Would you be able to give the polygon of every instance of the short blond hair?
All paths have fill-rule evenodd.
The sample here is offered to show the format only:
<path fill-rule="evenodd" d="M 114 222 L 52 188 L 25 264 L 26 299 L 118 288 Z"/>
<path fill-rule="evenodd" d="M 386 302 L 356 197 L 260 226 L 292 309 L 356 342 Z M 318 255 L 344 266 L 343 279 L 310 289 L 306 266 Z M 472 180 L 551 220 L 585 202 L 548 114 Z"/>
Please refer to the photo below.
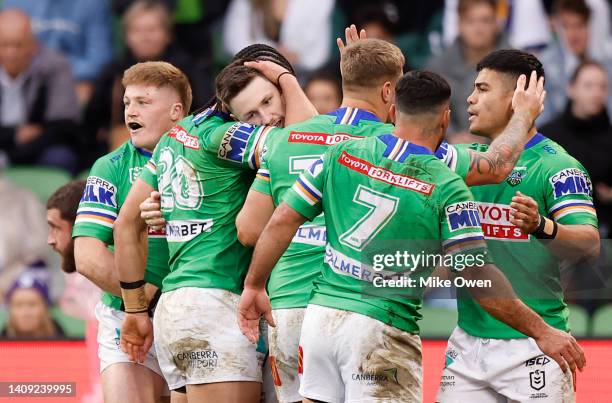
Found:
<path fill-rule="evenodd" d="M 151 61 L 138 63 L 125 70 L 122 81 L 123 86 L 134 85 L 151 85 L 157 87 L 168 87 L 176 91 L 181 101 L 185 114 L 189 113 L 192 102 L 192 90 L 187 76 L 179 69 L 169 63 L 161 61 Z"/>
<path fill-rule="evenodd" d="M 365 39 L 353 43 L 345 47 L 341 54 L 341 70 L 343 87 L 346 89 L 359 88 L 371 88 L 382 84 L 387 81 L 397 80 L 402 75 L 405 62 L 404 56 L 398 47 L 386 41 L 375 39 Z"/>

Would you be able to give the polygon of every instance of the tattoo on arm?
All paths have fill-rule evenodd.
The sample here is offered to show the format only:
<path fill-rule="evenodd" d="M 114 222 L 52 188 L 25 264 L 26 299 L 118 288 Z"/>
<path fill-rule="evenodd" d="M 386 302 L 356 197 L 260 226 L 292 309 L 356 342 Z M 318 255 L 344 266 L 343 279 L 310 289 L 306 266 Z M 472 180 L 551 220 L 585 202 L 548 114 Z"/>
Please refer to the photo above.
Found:
<path fill-rule="evenodd" d="M 498 175 L 504 173 L 504 169 L 513 168 L 519 158 L 531 126 L 529 122 L 514 115 L 500 136 L 493 141 L 486 152 L 480 152 L 470 151 L 470 171 L 480 174 L 489 175 Z"/>

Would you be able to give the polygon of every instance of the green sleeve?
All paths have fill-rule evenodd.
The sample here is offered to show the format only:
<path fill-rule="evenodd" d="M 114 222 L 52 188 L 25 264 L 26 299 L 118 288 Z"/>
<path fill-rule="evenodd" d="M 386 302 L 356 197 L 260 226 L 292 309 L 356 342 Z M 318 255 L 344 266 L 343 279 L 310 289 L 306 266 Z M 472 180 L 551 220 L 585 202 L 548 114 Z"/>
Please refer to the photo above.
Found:
<path fill-rule="evenodd" d="M 465 180 L 469 171 L 470 161 L 471 157 L 469 151 L 469 144 L 450 144 L 445 141 L 436 150 L 435 156 L 439 159 L 461 178 Z"/>
<path fill-rule="evenodd" d="M 323 207 L 322 202 L 322 196 L 325 183 L 325 178 L 329 169 L 330 149 L 324 156 L 316 161 L 307 169 L 303 171 L 294 184 L 284 195 L 283 201 L 299 213 L 311 220 L 318 216 L 322 211 Z"/>
<path fill-rule="evenodd" d="M 266 156 L 262 156 L 261 161 L 261 165 L 258 170 L 255 179 L 252 184 L 251 189 L 266 195 L 272 196 L 271 185 L 270 173 L 268 167 L 265 157 Z"/>
<path fill-rule="evenodd" d="M 549 217 L 562 224 L 572 225 L 587 224 L 598 228 L 598 222 L 592 196 L 592 184 L 587 171 L 577 160 L 566 154 L 551 155 L 551 166 L 541 180 L 546 181 L 541 188 L 546 189 L 544 197 L 546 202 L 545 211 Z"/>
<path fill-rule="evenodd" d="M 113 244 L 113 226 L 118 214 L 118 207 L 116 198 L 118 191 L 114 164 L 106 155 L 96 161 L 92 168 L 88 177 L 86 186 L 78 208 L 72 235 L 74 237 L 92 237 L 100 240 L 108 244 Z"/>
<path fill-rule="evenodd" d="M 225 123 L 215 128 L 206 145 L 207 151 L 215 153 L 217 157 L 223 164 L 236 165 L 246 169 L 257 170 L 261 167 L 261 157 L 264 151 L 265 140 L 269 133 L 275 130 L 280 130 L 270 126 L 258 126 L 240 122 L 235 123 Z"/>

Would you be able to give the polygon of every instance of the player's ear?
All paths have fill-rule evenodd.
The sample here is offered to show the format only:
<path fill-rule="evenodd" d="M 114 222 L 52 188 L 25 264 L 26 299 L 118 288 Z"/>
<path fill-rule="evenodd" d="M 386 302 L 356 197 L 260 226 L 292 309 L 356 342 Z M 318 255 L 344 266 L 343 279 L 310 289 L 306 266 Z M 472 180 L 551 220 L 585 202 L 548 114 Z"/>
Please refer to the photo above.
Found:
<path fill-rule="evenodd" d="M 177 122 L 188 112 L 184 110 L 182 103 L 178 103 L 174 103 L 171 107 L 170 113 L 170 117 L 173 122 Z"/>
<path fill-rule="evenodd" d="M 448 107 L 449 106 L 445 106 L 443 110 L 443 112 L 441 122 L 442 129 L 443 133 L 445 133 L 450 123 L 451 111 Z"/>
<path fill-rule="evenodd" d="M 391 82 L 387 81 L 383 84 L 381 91 L 381 95 L 382 101 L 386 104 L 392 102 L 393 92 L 393 85 Z"/>
<path fill-rule="evenodd" d="M 395 104 L 393 104 L 390 106 L 389 113 L 389 121 L 393 124 L 395 125 L 396 123 L 397 113 L 397 109 Z"/>

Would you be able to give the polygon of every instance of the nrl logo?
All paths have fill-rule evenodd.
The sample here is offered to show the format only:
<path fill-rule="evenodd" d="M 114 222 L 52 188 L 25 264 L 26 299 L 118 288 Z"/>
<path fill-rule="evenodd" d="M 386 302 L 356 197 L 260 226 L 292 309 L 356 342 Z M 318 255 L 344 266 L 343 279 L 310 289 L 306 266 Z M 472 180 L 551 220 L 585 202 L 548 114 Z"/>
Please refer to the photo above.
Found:
<path fill-rule="evenodd" d="M 537 370 L 529 373 L 530 381 L 530 386 L 535 390 L 541 390 L 545 385 L 545 372 L 541 370 Z"/>
<path fill-rule="evenodd" d="M 521 183 L 523 179 L 526 174 L 526 167 L 516 167 L 514 171 L 507 177 L 506 182 L 510 185 L 514 187 Z"/>

